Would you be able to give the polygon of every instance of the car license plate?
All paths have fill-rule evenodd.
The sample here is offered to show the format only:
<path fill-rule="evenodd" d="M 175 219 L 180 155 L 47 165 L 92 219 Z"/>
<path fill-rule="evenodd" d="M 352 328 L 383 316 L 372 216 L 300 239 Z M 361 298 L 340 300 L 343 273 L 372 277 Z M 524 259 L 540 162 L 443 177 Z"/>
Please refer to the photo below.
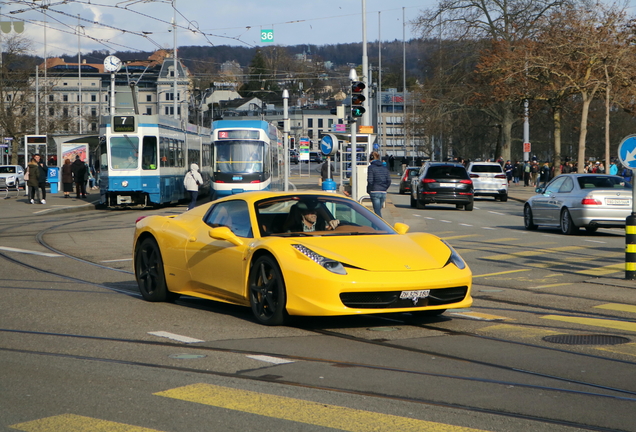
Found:
<path fill-rule="evenodd" d="M 619 205 L 626 206 L 630 204 L 630 200 L 628 199 L 606 199 L 606 204 L 611 205 Z"/>
<path fill-rule="evenodd" d="M 430 293 L 430 290 L 417 290 L 415 291 L 402 291 L 400 295 L 400 299 L 411 299 L 411 300 L 428 297 Z"/>
<path fill-rule="evenodd" d="M 454 187 L 454 183 L 440 183 L 440 187 Z"/>

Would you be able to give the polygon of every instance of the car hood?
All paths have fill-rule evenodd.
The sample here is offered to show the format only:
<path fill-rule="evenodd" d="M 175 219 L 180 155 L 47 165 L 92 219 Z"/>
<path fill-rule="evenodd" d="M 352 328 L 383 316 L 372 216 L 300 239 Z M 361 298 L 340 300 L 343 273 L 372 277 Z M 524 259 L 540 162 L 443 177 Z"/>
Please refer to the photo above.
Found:
<path fill-rule="evenodd" d="M 403 235 L 379 235 L 300 237 L 289 239 L 291 244 L 302 244 L 319 254 L 347 265 L 367 270 L 380 271 L 416 271 L 438 269 L 443 267 L 447 262 L 450 255 L 450 250 L 440 239 L 430 234 L 416 233 Z"/>

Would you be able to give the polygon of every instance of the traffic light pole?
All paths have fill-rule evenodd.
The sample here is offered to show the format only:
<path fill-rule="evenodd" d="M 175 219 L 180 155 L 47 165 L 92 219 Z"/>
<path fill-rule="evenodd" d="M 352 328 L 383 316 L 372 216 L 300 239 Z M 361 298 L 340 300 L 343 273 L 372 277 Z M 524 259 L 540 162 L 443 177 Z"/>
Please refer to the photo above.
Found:
<path fill-rule="evenodd" d="M 351 196 L 353 200 L 358 201 L 357 174 L 357 136 L 356 138 L 357 130 L 357 123 L 355 119 L 352 119 L 351 126 L 350 125 L 351 131 L 351 178 L 350 182 L 351 186 Z"/>

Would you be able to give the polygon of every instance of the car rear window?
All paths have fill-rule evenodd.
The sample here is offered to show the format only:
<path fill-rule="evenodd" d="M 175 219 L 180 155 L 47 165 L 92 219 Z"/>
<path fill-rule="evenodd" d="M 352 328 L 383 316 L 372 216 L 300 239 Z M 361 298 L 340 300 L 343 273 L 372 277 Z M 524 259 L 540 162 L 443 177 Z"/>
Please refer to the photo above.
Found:
<path fill-rule="evenodd" d="M 503 171 L 502 167 L 498 165 L 473 165 L 470 170 L 475 173 L 502 173 Z"/>
<path fill-rule="evenodd" d="M 433 166 L 428 169 L 426 174 L 426 178 L 430 178 L 437 179 L 441 178 L 456 179 L 468 179 L 470 178 L 465 168 L 456 166 Z"/>
<path fill-rule="evenodd" d="M 631 184 L 627 182 L 620 177 L 596 176 L 585 176 L 576 178 L 581 189 L 631 189 Z"/>

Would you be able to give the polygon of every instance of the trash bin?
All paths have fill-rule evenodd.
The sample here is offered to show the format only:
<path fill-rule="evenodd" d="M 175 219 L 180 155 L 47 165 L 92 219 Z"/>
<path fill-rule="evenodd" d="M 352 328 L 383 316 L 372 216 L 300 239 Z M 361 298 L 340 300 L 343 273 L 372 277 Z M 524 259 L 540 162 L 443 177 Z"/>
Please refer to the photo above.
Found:
<path fill-rule="evenodd" d="M 50 193 L 55 194 L 57 194 L 59 190 L 59 171 L 60 171 L 59 167 L 48 167 L 48 171 L 47 180 L 50 185 Z"/>
<path fill-rule="evenodd" d="M 326 192 L 331 192 L 335 193 L 337 188 L 337 186 L 336 182 L 332 179 L 327 179 L 322 182 L 322 190 Z"/>

